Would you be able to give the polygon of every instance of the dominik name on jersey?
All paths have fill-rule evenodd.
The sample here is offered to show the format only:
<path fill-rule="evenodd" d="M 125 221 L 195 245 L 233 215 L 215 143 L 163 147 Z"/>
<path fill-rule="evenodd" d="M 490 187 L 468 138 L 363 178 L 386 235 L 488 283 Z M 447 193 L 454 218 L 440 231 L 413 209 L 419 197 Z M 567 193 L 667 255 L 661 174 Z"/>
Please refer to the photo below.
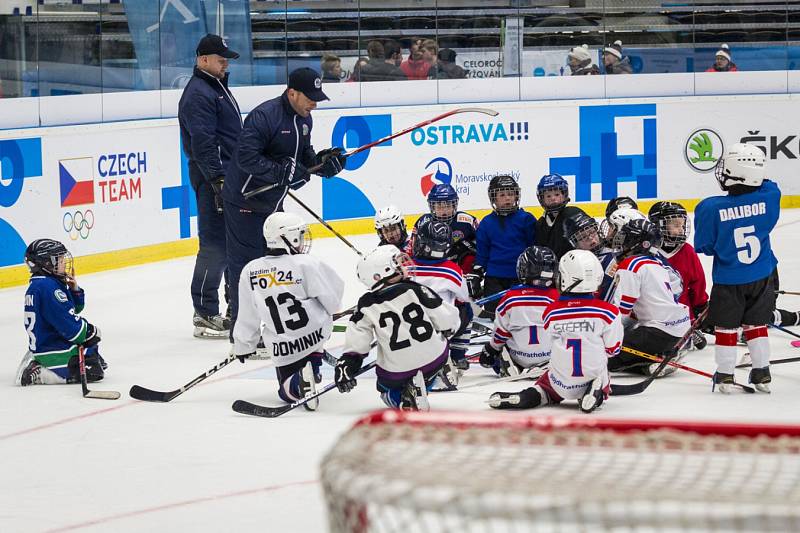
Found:
<path fill-rule="evenodd" d="M 751 205 L 735 206 L 718 210 L 721 222 L 766 214 L 766 202 L 758 202 Z"/>
<path fill-rule="evenodd" d="M 325 335 L 323 335 L 323 331 L 320 327 L 319 329 L 308 334 L 302 336 L 292 341 L 287 341 L 273 342 L 273 357 L 283 356 L 290 355 L 296 352 L 300 352 L 318 344 L 326 339 Z"/>

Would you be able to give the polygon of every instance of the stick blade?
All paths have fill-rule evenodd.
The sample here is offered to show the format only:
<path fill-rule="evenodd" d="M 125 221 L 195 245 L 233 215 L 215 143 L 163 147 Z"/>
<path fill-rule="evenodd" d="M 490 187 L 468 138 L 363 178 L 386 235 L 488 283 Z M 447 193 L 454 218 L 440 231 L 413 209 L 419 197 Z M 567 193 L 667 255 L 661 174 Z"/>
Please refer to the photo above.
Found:
<path fill-rule="evenodd" d="M 232 405 L 233 412 L 234 411 L 241 414 L 269 418 L 275 418 L 287 412 L 292 408 L 291 404 L 279 407 L 272 407 L 262 406 L 242 400 L 236 400 Z"/>
<path fill-rule="evenodd" d="M 151 390 L 137 385 L 133 385 L 129 392 L 130 397 L 138 400 L 152 402 L 169 402 L 172 398 L 171 393 Z"/>
<path fill-rule="evenodd" d="M 116 391 L 88 391 L 83 397 L 97 399 L 116 400 L 120 398 L 121 394 Z"/>
<path fill-rule="evenodd" d="M 485 114 L 491 116 L 496 116 L 500 113 L 495 110 L 487 108 L 462 108 L 458 109 L 458 113 L 473 112 Z"/>

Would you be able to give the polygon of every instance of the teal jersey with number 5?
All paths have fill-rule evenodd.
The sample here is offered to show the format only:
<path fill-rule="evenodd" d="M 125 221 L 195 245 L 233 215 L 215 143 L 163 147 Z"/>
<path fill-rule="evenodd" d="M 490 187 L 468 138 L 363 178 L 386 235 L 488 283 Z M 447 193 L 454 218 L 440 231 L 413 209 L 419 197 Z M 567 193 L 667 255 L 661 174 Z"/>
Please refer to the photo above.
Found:
<path fill-rule="evenodd" d="M 697 252 L 713 256 L 712 278 L 714 283 L 729 285 L 745 284 L 766 278 L 773 272 L 777 264 L 777 260 L 772 252 L 769 234 L 776 224 L 780 214 L 780 201 L 781 193 L 776 183 L 765 179 L 763 184 L 753 192 L 740 195 L 731 195 L 710 197 L 700 202 L 695 209 L 695 236 L 694 245 Z"/>

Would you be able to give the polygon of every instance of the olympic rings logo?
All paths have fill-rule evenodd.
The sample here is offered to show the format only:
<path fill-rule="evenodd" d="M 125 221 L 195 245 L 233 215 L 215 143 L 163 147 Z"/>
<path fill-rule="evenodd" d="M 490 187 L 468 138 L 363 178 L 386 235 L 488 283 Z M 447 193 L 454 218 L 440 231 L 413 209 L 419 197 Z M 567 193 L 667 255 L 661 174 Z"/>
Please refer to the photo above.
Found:
<path fill-rule="evenodd" d="M 94 215 L 92 209 L 88 209 L 83 212 L 77 209 L 74 213 L 66 212 L 63 217 L 62 224 L 64 230 L 68 233 L 71 240 L 77 240 L 78 238 L 87 239 L 90 231 L 94 225 Z"/>

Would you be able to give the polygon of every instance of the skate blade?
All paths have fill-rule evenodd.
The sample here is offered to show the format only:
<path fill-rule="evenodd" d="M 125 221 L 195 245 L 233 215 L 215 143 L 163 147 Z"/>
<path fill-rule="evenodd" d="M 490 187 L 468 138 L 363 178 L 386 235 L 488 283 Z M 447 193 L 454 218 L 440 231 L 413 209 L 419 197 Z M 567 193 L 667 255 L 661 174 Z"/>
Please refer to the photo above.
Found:
<path fill-rule="evenodd" d="M 763 383 L 761 384 L 753 384 L 754 388 L 759 391 L 767 394 L 771 393 L 771 391 L 769 387 L 769 384 Z"/>
<path fill-rule="evenodd" d="M 194 329 L 193 335 L 195 338 L 210 339 L 229 339 L 229 330 L 225 330 L 221 331 L 213 330 L 205 327 L 195 326 Z"/>

